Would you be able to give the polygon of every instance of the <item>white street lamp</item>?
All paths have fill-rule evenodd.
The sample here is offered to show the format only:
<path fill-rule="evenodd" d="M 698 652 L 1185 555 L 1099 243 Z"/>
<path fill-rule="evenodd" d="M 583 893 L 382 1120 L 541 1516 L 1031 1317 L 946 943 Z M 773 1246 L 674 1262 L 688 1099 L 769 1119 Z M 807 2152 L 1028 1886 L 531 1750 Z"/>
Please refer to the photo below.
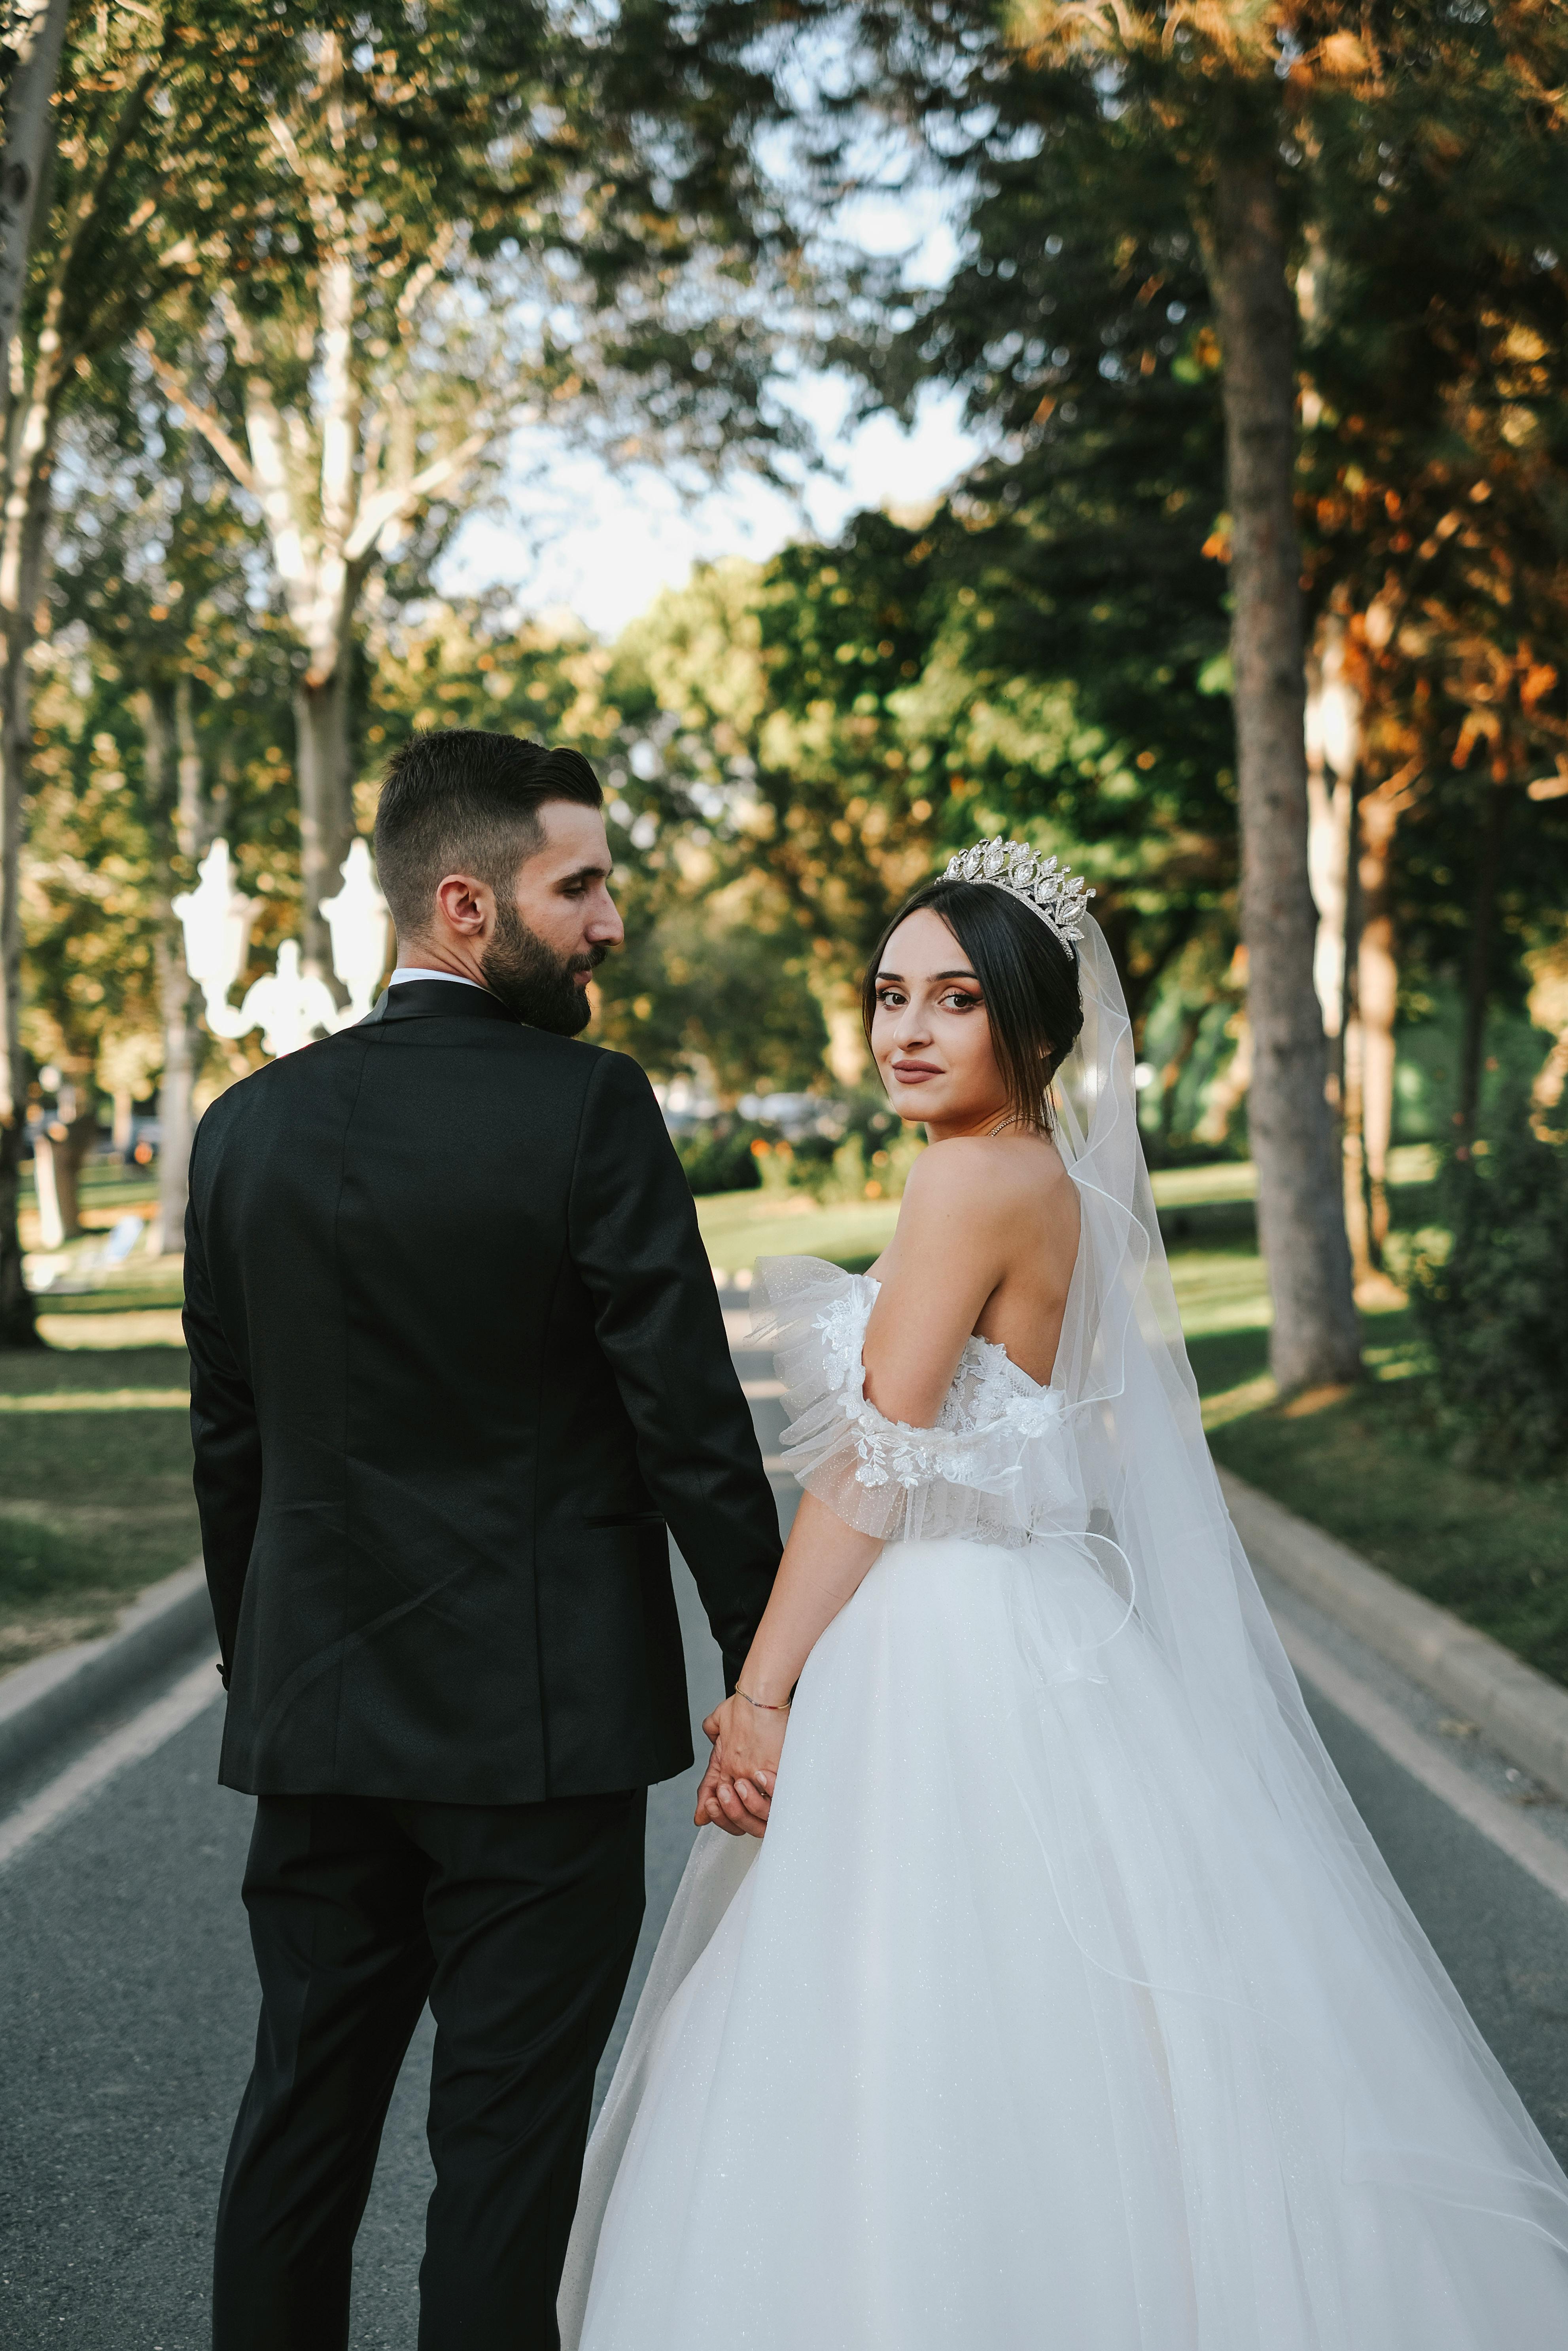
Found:
<path fill-rule="evenodd" d="M 226 1013 L 232 1024 L 218 1033 L 238 1037 L 260 1026 L 263 1050 L 277 1057 L 301 1049 L 318 1030 L 329 1033 L 350 1018 L 340 1013 L 325 981 L 301 971 L 299 942 L 288 939 L 279 946 L 276 971 L 258 977 L 247 991 L 238 1013 Z"/>
<path fill-rule="evenodd" d="M 263 1050 L 276 1056 L 297 1050 L 319 1032 L 331 1033 L 366 1017 L 387 964 L 390 911 L 375 880 L 368 845 L 361 838 L 354 841 L 341 869 L 343 887 L 321 906 L 330 931 L 334 972 L 350 995 L 350 1004 L 340 1010 L 325 981 L 301 972 L 299 943 L 286 940 L 278 950 L 276 970 L 255 980 L 237 1010 L 227 998 L 245 965 L 256 905 L 235 886 L 228 843 L 220 837 L 197 866 L 201 885 L 172 901 L 183 935 L 187 972 L 202 989 L 207 1022 L 215 1035 L 235 1040 L 261 1027 Z"/>
<path fill-rule="evenodd" d="M 350 1003 L 343 1021 L 362 1019 L 370 1011 L 388 963 L 389 907 L 377 884 L 367 841 L 356 838 L 341 868 L 343 886 L 336 896 L 322 902 L 320 910 L 329 927 L 334 973 L 349 992 Z"/>
<path fill-rule="evenodd" d="M 245 967 L 256 903 L 244 896 L 234 884 L 228 843 L 219 837 L 198 864 L 199 888 L 173 898 L 172 908 L 182 925 L 187 972 L 203 992 L 209 1022 L 218 1034 L 234 1035 L 235 1031 L 222 1025 L 229 992 Z"/>

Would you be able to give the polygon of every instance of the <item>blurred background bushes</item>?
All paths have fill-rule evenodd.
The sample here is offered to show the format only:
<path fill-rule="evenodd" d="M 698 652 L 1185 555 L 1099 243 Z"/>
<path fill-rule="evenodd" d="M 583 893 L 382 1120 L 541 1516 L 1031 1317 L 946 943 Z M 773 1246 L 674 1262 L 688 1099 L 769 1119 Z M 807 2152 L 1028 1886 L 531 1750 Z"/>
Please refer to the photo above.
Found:
<path fill-rule="evenodd" d="M 1568 1134 L 1530 1115 L 1529 1093 L 1515 1081 L 1501 1092 L 1489 1133 L 1445 1165 L 1440 1186 L 1440 1235 L 1415 1259 L 1411 1292 L 1416 1324 L 1429 1349 L 1437 1434 L 1458 1464 L 1495 1476 L 1544 1476 L 1568 1460 Z"/>

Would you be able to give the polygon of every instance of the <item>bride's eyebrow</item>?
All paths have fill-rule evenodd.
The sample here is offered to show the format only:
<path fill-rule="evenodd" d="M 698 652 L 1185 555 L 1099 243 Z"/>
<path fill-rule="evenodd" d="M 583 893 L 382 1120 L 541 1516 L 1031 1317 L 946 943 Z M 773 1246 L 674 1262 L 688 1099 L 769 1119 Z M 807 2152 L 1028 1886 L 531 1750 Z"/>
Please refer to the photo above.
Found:
<path fill-rule="evenodd" d="M 979 986 L 978 975 L 967 968 L 935 973 L 931 977 L 940 981 L 960 979 L 969 980 Z M 877 972 L 877 984 L 889 983 L 902 985 L 907 984 L 902 975 L 883 969 Z"/>

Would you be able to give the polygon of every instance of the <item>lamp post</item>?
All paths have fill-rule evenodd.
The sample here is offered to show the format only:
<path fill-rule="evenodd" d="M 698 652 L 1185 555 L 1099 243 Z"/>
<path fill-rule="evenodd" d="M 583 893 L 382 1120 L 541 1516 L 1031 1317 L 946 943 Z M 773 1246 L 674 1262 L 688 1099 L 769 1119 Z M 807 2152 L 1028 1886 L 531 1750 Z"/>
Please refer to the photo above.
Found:
<path fill-rule="evenodd" d="M 228 844 L 220 837 L 198 865 L 199 887 L 172 901 L 183 930 L 187 970 L 203 993 L 206 1021 L 215 1035 L 235 1040 L 260 1027 L 263 1050 L 276 1056 L 297 1050 L 319 1032 L 329 1034 L 365 1017 L 387 962 L 389 914 L 373 872 L 367 842 L 356 839 L 342 867 L 343 888 L 322 906 L 331 932 L 333 970 L 349 993 L 350 1004 L 340 1011 L 326 982 L 301 970 L 299 943 L 286 940 L 278 949 L 276 969 L 253 982 L 237 1010 L 228 1003 L 229 993 L 244 967 L 256 904 L 235 887 Z"/>
<path fill-rule="evenodd" d="M 301 1049 L 318 1030 L 329 1033 L 343 1023 L 334 998 L 324 980 L 301 971 L 299 942 L 290 939 L 280 944 L 275 973 L 262 975 L 250 987 L 236 1014 L 222 1007 L 224 1024 L 217 1033 L 236 1038 L 260 1027 L 263 1050 L 277 1057 Z"/>
<path fill-rule="evenodd" d="M 348 1019 L 359 1020 L 368 1015 L 387 965 L 390 911 L 376 881 L 367 841 L 356 838 L 341 868 L 342 887 L 336 896 L 322 902 L 320 910 L 329 927 L 333 971 L 349 994 Z"/>
<path fill-rule="evenodd" d="M 199 887 L 173 898 L 172 904 L 182 928 L 187 973 L 202 991 L 209 1022 L 220 1035 L 235 1033 L 219 1025 L 229 992 L 244 967 L 256 904 L 235 887 L 227 841 L 218 837 L 198 864 Z"/>

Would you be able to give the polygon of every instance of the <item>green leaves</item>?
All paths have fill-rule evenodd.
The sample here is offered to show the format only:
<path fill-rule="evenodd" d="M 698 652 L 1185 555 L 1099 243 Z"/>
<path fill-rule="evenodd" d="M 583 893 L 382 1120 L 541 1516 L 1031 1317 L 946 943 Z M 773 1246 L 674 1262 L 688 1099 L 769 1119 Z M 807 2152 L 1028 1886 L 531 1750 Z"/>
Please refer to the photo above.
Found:
<path fill-rule="evenodd" d="M 1532 1133 L 1525 1096 L 1516 1088 L 1502 1102 L 1494 1137 L 1479 1158 L 1455 1159 L 1443 1172 L 1444 1208 L 1452 1238 L 1441 1252 L 1429 1250 L 1417 1260 L 1411 1293 L 1418 1327 L 1432 1351 L 1436 1385 L 1444 1408 L 1444 1431 L 1460 1465 L 1500 1473 L 1542 1474 L 1560 1469 L 1568 1447 L 1568 1352 L 1559 1304 L 1568 1278 L 1568 1145 L 1561 1136 Z"/>

